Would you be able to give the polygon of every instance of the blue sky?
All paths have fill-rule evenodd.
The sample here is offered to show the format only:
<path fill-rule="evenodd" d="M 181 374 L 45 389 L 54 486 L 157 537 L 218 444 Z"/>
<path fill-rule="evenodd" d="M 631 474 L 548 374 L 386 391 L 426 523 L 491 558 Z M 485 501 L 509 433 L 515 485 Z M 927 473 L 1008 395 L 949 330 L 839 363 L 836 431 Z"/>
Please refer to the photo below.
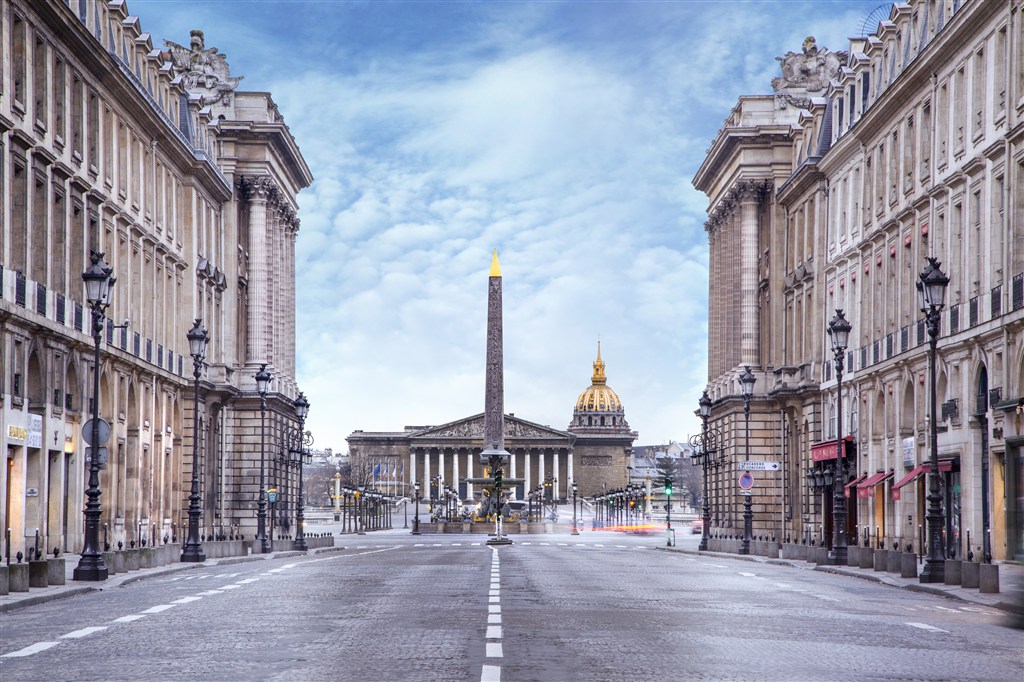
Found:
<path fill-rule="evenodd" d="M 301 227 L 297 244 L 298 381 L 312 403 L 308 423 L 319 447 L 347 450 L 344 438 L 354 430 L 400 430 L 406 425 L 438 424 L 482 412 L 487 278 L 491 251 L 497 247 L 504 276 L 505 407 L 509 413 L 560 429 L 568 426 L 577 395 L 589 385 L 599 336 L 609 384 L 620 395 L 639 444 L 681 440 L 698 429 L 693 412 L 706 379 L 707 281 L 706 199 L 690 185 L 707 149 L 740 94 L 768 94 L 780 57 L 814 34 L 819 45 L 844 51 L 868 14 L 884 3 L 873 1 L 481 2 L 358 2 L 287 0 L 130 0 L 129 8 L 158 45 L 166 38 L 187 45 L 189 29 L 204 29 L 207 46 L 225 52 L 233 74 L 245 76 L 239 89 L 271 92 L 317 180 L 299 195 Z"/>

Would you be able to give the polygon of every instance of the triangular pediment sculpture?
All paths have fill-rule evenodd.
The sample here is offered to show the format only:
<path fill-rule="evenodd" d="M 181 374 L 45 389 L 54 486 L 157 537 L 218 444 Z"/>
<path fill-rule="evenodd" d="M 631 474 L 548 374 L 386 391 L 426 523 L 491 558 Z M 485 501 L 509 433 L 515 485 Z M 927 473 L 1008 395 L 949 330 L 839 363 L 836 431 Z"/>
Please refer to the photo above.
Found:
<path fill-rule="evenodd" d="M 411 434 L 411 438 L 417 440 L 445 439 L 454 438 L 482 440 L 484 436 L 484 414 L 480 414 L 437 426 L 432 426 Z M 569 437 L 568 433 L 521 419 L 510 415 L 504 415 L 504 432 L 507 439 L 564 439 Z"/>

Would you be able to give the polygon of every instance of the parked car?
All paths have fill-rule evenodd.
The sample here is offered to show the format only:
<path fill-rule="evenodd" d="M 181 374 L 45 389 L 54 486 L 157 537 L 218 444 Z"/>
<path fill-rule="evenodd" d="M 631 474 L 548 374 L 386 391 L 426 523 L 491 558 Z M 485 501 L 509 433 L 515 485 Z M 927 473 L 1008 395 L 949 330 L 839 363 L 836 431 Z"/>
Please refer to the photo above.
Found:
<path fill-rule="evenodd" d="M 703 519 L 697 519 L 691 522 L 691 534 L 702 534 L 703 530 Z"/>

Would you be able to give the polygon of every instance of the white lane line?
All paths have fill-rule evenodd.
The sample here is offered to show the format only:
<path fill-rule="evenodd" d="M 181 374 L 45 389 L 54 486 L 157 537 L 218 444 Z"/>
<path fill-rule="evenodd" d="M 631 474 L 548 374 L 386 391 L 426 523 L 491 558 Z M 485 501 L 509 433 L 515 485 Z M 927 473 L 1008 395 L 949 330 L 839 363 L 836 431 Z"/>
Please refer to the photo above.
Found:
<path fill-rule="evenodd" d="M 606 546 L 603 544 L 595 544 L 595 547 L 603 548 Z"/>
<path fill-rule="evenodd" d="M 239 589 L 241 585 L 234 584 L 230 584 L 228 585 L 223 586 L 219 589 L 224 590 Z"/>
<path fill-rule="evenodd" d="M 481 682 L 500 682 L 501 678 L 501 666 L 496 666 L 484 665 L 482 667 Z"/>
<path fill-rule="evenodd" d="M 77 639 L 82 638 L 94 633 L 107 629 L 107 626 L 93 626 L 80 629 L 61 636 L 61 639 Z"/>
<path fill-rule="evenodd" d="M 491 589 L 488 596 L 495 596 L 500 595 L 500 589 Z"/>
<path fill-rule="evenodd" d="M 197 601 L 202 599 L 202 597 L 196 596 L 187 596 L 171 602 L 173 604 L 183 604 L 192 602 Z"/>
<path fill-rule="evenodd" d="M 286 569 L 283 567 L 279 568 L 277 568 L 268 570 L 267 573 L 277 573 L 281 572 Z"/>
<path fill-rule="evenodd" d="M 727 566 L 710 563 L 705 565 L 719 568 L 727 568 L 725 567 Z"/>
<path fill-rule="evenodd" d="M 155 606 L 140 612 L 140 613 L 145 614 L 153 614 L 162 612 L 175 607 L 173 604 L 165 604 L 161 605 Z"/>
<path fill-rule="evenodd" d="M 124 623 L 133 622 L 140 619 L 144 618 L 145 616 L 141 614 L 133 614 L 118 618 L 110 622 L 113 623 Z"/>
<path fill-rule="evenodd" d="M 789 584 L 783 583 L 774 583 L 775 586 L 782 589 L 787 589 L 791 587 Z"/>
<path fill-rule="evenodd" d="M 486 644 L 486 652 L 485 656 L 489 658 L 502 658 L 503 656 L 502 643 L 499 642 L 495 643 L 490 642 Z"/>
<path fill-rule="evenodd" d="M 619 548 L 626 548 L 626 546 L 622 545 L 617 545 L 614 547 Z"/>
<path fill-rule="evenodd" d="M 558 546 L 568 546 L 568 543 L 560 543 L 562 542 L 558 543 L 557 542 Z"/>
<path fill-rule="evenodd" d="M 421 547 L 425 545 L 422 543 L 417 543 L 413 545 L 415 546 L 413 547 Z"/>
<path fill-rule="evenodd" d="M 260 580 L 260 578 L 247 578 L 249 579 L 244 579 L 237 582 L 237 584 L 241 585 L 256 582 Z"/>
<path fill-rule="evenodd" d="M 431 546 L 436 547 L 440 547 L 443 545 L 440 543 L 435 543 Z"/>
<path fill-rule="evenodd" d="M 488 608 L 489 613 L 496 614 L 500 614 L 501 612 L 501 606 L 499 605 L 489 605 Z"/>
<path fill-rule="evenodd" d="M 45 641 L 47 642 L 38 642 L 30 646 L 17 651 L 4 654 L 0 657 L 26 657 L 46 650 L 58 645 L 60 642 Z"/>
<path fill-rule="evenodd" d="M 914 622 L 906 622 L 905 624 L 910 626 L 928 631 L 935 632 L 948 633 L 949 631 L 926 624 L 922 623 Z"/>
<path fill-rule="evenodd" d="M 954 613 L 958 611 L 958 609 L 955 609 L 937 605 L 932 605 L 936 609 L 941 610 L 949 612 L 954 612 Z"/>
<path fill-rule="evenodd" d="M 488 600 L 490 604 L 491 603 L 500 603 L 500 596 L 489 596 Z"/>
<path fill-rule="evenodd" d="M 460 546 L 463 544 L 461 543 L 451 543 L 450 547 L 451 546 Z"/>
<path fill-rule="evenodd" d="M 544 542 L 543 542 L 538 543 L 542 546 L 550 546 L 550 543 Z"/>
<path fill-rule="evenodd" d="M 487 626 L 485 638 L 489 639 L 502 639 L 502 626 L 497 626 L 491 625 Z"/>
<path fill-rule="evenodd" d="M 501 624 L 501 614 L 488 614 L 488 624 Z"/>
<path fill-rule="evenodd" d="M 197 596 L 210 596 L 219 594 L 223 594 L 223 590 L 209 590 L 203 592 L 197 593 Z"/>
<path fill-rule="evenodd" d="M 527 546 L 533 544 L 530 542 L 525 542 L 521 543 L 523 546 Z"/>
<path fill-rule="evenodd" d="M 839 599 L 823 595 L 811 595 L 819 599 L 824 600 L 835 602 L 839 602 Z"/>
<path fill-rule="evenodd" d="M 470 544 L 472 545 L 470 546 L 479 546 L 482 544 L 479 542 L 475 542 Z"/>
<path fill-rule="evenodd" d="M 756 577 L 756 574 L 747 572 L 739 572 L 739 575 L 746 577 Z"/>

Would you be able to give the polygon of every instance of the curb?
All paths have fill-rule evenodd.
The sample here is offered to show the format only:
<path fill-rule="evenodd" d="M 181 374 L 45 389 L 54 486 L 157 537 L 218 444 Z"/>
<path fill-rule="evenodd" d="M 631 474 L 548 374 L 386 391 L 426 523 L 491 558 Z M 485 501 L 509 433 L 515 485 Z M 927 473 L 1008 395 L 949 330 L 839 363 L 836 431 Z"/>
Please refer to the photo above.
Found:
<path fill-rule="evenodd" d="M 97 591 L 101 591 L 101 588 L 89 586 L 83 586 L 58 592 L 46 593 L 36 595 L 10 603 L 0 604 L 0 613 L 5 613 L 19 608 L 37 605 L 64 598 Z"/>

